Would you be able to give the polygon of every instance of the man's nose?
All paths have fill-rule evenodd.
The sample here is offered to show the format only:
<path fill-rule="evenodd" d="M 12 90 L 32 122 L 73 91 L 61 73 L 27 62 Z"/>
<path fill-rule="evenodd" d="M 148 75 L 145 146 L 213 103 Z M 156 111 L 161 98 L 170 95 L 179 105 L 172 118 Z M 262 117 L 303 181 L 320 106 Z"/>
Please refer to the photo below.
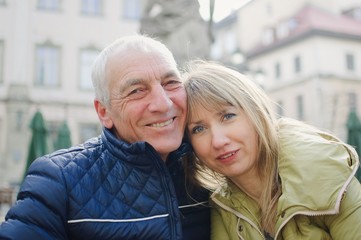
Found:
<path fill-rule="evenodd" d="M 168 94 L 165 90 L 160 84 L 159 86 L 153 87 L 150 100 L 149 106 L 149 110 L 152 111 L 164 112 L 169 111 L 169 110 L 173 103 Z"/>

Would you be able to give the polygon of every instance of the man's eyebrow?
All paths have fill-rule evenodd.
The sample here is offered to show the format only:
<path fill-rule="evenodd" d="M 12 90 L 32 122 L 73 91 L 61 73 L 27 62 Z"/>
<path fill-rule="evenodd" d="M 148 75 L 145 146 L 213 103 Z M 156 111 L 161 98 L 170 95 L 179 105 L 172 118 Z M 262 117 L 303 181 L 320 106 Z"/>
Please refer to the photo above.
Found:
<path fill-rule="evenodd" d="M 176 72 L 177 71 L 172 70 L 173 71 L 170 71 L 166 73 L 162 76 L 162 80 L 163 79 L 174 77 L 177 77 L 179 80 L 180 76 L 181 75 Z"/>
<path fill-rule="evenodd" d="M 120 85 L 120 91 L 123 91 L 132 86 L 139 84 L 145 83 L 147 81 L 144 79 L 138 78 L 134 78 L 132 79 L 128 79 L 123 82 L 124 83 Z M 175 77 L 178 79 L 180 79 L 180 75 L 175 71 L 172 70 L 172 71 L 167 72 L 161 76 L 161 79 L 165 79 Z"/>
<path fill-rule="evenodd" d="M 135 85 L 143 83 L 144 81 L 143 79 L 135 78 L 131 79 L 128 79 L 124 81 L 123 82 L 120 86 L 120 91 L 124 91 L 128 88 Z"/>

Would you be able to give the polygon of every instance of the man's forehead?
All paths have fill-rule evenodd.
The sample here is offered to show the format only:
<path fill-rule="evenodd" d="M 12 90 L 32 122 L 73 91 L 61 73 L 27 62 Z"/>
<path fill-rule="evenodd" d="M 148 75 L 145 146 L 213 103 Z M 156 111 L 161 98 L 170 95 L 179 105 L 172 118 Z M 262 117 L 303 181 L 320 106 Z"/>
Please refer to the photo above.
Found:
<path fill-rule="evenodd" d="M 177 65 L 175 59 L 171 56 L 156 51 L 152 52 L 136 49 L 123 49 L 123 50 L 115 52 L 111 54 L 108 60 L 109 65 L 115 64 L 119 64 L 121 66 L 132 66 L 137 67 L 135 66 L 156 65 L 161 65 L 178 72 Z"/>
<path fill-rule="evenodd" d="M 121 80 L 121 85 L 127 85 L 123 87 L 125 87 L 148 81 L 152 79 L 163 80 L 169 78 L 175 78 L 179 81 L 181 78 L 180 73 L 177 67 L 175 60 L 157 52 L 146 52 L 138 50 L 131 49 L 127 51 L 122 51 L 115 53 L 108 59 L 107 70 L 107 74 L 110 79 L 114 79 Z"/>
<path fill-rule="evenodd" d="M 143 74 L 139 74 L 129 75 L 124 77 L 121 82 L 123 82 L 120 84 L 124 86 L 122 87 L 126 87 L 139 84 L 145 84 L 148 82 L 155 80 L 160 82 L 167 79 L 172 78 L 179 80 L 180 80 L 179 72 L 171 70 L 170 71 L 162 73 L 161 75 L 153 74 L 152 72 L 151 74 L 147 73 Z M 156 75 L 153 77 L 149 77 L 149 75 Z"/>

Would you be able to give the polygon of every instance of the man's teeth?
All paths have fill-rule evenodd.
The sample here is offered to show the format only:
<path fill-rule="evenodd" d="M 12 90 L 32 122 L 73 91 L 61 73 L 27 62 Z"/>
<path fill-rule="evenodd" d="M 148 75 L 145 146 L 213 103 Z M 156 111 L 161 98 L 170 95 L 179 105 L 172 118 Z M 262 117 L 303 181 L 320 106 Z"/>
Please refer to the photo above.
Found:
<path fill-rule="evenodd" d="M 170 120 L 160 123 L 151 124 L 151 127 L 163 127 L 168 125 L 172 123 L 173 119 L 168 119 Z"/>

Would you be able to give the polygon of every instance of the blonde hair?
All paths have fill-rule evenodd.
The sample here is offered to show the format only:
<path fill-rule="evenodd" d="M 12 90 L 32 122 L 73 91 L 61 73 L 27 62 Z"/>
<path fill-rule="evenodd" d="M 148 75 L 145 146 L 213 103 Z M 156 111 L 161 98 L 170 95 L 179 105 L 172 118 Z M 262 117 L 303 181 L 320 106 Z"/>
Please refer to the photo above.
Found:
<path fill-rule="evenodd" d="M 262 212 L 261 223 L 263 228 L 270 232 L 274 232 L 275 219 L 278 199 L 281 193 L 281 188 L 278 175 L 278 151 L 279 145 L 275 123 L 276 119 L 273 115 L 270 104 L 271 102 L 262 89 L 245 76 L 236 71 L 216 63 L 197 60 L 189 63 L 184 78 L 185 89 L 188 97 L 188 106 L 187 121 L 197 113 L 193 111 L 198 106 L 207 109 L 216 109 L 226 105 L 231 105 L 242 109 L 249 118 L 253 124 L 258 136 L 258 151 L 256 163 L 256 167 L 260 178 L 265 185 L 259 202 Z M 197 176 L 197 180 L 202 182 L 205 187 L 213 188 L 215 184 L 227 179 L 219 174 L 213 172 L 205 167 L 196 157 L 189 160 L 187 164 L 191 165 L 188 170 L 194 169 L 194 173 L 190 172 L 189 175 Z M 209 176 L 212 176 L 213 181 L 209 181 Z"/>

